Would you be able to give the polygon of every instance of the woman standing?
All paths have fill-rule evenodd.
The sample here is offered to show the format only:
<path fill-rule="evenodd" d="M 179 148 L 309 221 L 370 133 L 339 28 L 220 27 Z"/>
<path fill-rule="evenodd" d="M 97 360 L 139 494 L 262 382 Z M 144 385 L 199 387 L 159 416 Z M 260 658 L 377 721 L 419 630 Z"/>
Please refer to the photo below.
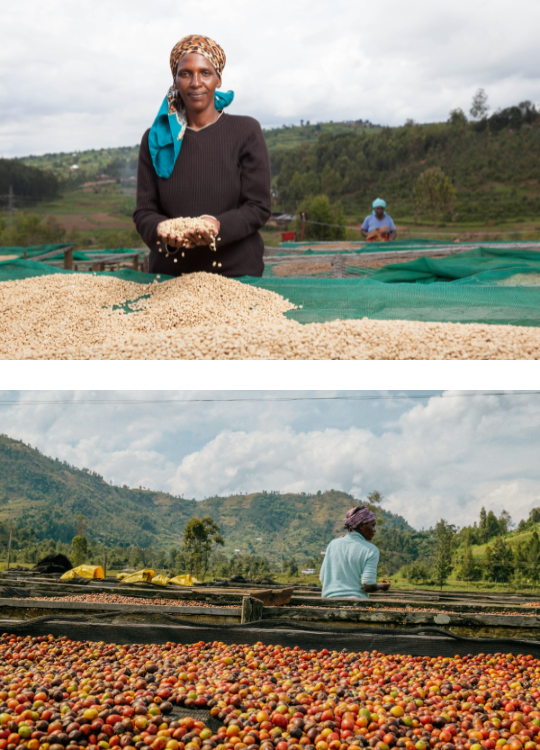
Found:
<path fill-rule="evenodd" d="M 367 216 L 364 221 L 361 228 L 361 233 L 369 241 L 392 241 L 396 239 L 397 231 L 394 223 L 391 217 L 386 214 L 386 203 L 382 198 L 377 198 L 372 204 L 373 209 L 372 214 Z"/>
<path fill-rule="evenodd" d="M 223 49 L 208 37 L 192 35 L 182 39 L 171 51 L 170 62 L 174 82 L 164 100 L 153 125 L 143 136 L 139 155 L 136 209 L 133 216 L 138 231 L 150 250 L 150 272 L 176 276 L 199 271 L 215 272 L 231 277 L 247 275 L 262 277 L 264 242 L 258 231 L 271 215 L 269 155 L 260 125 L 251 117 L 227 115 L 223 110 L 233 101 L 234 92 L 218 93 L 226 59 Z M 192 232 L 179 239 L 165 234 L 159 226 L 164 220 L 178 217 L 203 217 L 212 225 L 216 239 L 217 252 L 208 248 L 213 236 L 207 231 L 200 236 Z"/>

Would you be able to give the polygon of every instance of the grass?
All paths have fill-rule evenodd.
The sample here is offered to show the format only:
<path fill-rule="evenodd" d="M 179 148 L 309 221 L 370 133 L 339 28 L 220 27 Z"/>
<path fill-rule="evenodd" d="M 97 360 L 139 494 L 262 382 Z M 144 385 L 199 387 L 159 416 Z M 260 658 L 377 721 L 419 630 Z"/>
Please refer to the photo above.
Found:
<path fill-rule="evenodd" d="M 65 235 L 58 240 L 73 242 L 77 248 L 124 247 L 141 248 L 145 245 L 136 233 L 130 211 L 135 199 L 135 187 L 127 187 L 117 183 L 88 190 L 82 189 L 66 190 L 60 198 L 53 201 L 35 203 L 25 206 L 24 213 L 39 214 L 44 220 L 52 216 L 65 231 Z M 0 212 L 0 217 L 9 218 L 6 211 Z"/>
<path fill-rule="evenodd" d="M 535 524 L 535 525 L 523 531 L 515 530 L 511 531 L 504 535 L 504 540 L 509 546 L 513 546 L 529 540 L 534 531 L 540 532 L 540 524 Z M 476 545 L 471 545 L 471 550 L 473 557 L 481 557 L 485 554 L 487 547 L 492 545 L 495 541 L 497 537 L 493 537 L 484 544 Z M 458 553 L 464 549 L 462 544 L 457 551 Z"/>

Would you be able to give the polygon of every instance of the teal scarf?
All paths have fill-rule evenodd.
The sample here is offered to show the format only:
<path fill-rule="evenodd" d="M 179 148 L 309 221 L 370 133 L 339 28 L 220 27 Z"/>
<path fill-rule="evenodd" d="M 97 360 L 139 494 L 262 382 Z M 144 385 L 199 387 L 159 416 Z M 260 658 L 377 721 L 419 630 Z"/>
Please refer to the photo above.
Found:
<path fill-rule="evenodd" d="M 164 99 L 149 134 L 149 148 L 153 164 L 156 172 L 159 177 L 166 179 L 170 177 L 179 154 L 187 125 L 187 121 L 184 109 L 177 111 L 173 105 L 174 99 L 174 87 L 171 88 Z M 215 104 L 216 110 L 221 110 L 230 105 L 234 98 L 234 92 L 230 91 L 225 93 L 215 91 Z"/>

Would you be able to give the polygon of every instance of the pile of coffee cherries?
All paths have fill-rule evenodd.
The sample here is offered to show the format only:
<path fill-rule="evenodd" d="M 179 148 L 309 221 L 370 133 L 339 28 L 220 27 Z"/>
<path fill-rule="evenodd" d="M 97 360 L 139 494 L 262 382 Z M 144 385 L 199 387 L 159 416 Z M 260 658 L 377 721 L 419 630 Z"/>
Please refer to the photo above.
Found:
<path fill-rule="evenodd" d="M 101 642 L 79 642 L 51 636 L 21 637 L 5 634 L 0 639 L 0 750 L 93 750 L 113 748 L 128 750 L 351 750 L 400 748 L 411 750 L 540 750 L 540 661 L 525 655 L 500 654 L 456 657 L 417 657 L 369 652 L 354 653 L 263 645 L 226 645 L 222 642 L 152 645 L 114 645 Z M 205 714 L 207 722 L 197 720 Z"/>

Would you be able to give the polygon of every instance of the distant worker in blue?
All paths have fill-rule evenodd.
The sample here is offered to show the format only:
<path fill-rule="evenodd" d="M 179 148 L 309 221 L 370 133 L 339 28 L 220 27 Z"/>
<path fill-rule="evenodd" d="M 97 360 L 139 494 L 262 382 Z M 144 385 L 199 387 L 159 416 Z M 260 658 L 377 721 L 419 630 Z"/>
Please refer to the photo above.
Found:
<path fill-rule="evenodd" d="M 361 234 L 369 241 L 388 241 L 395 240 L 397 233 L 395 225 L 391 217 L 386 214 L 386 203 L 382 198 L 378 198 L 372 203 L 373 209 L 372 214 L 368 215 L 363 222 L 361 229 Z"/>
<path fill-rule="evenodd" d="M 376 518 L 368 506 L 352 508 L 348 511 L 343 521 L 347 534 L 331 541 L 327 548 L 320 574 L 322 586 L 322 598 L 367 599 L 369 592 L 386 591 L 390 588 L 390 582 L 376 583 L 379 558 L 379 550 L 371 541 L 375 534 Z"/>

